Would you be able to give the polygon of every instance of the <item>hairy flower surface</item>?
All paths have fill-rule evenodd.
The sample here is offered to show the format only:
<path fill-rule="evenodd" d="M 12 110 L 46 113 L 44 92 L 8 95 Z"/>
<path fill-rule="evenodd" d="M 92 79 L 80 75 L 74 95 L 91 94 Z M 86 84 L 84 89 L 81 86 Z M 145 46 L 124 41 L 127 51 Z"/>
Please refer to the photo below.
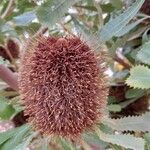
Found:
<path fill-rule="evenodd" d="M 107 95 L 106 78 L 104 74 L 105 69 L 102 65 L 102 61 L 101 56 L 97 57 L 87 44 L 81 41 L 80 38 L 76 37 L 54 38 L 52 37 L 42 37 L 26 47 L 26 51 L 21 60 L 20 77 L 20 89 L 21 97 L 25 106 L 25 112 L 29 117 L 29 122 L 32 122 L 33 126 L 42 133 L 50 135 L 52 134 L 57 135 L 68 137 L 75 137 L 80 135 L 84 131 L 92 129 L 100 120 L 103 115 L 103 111 L 105 108 Z"/>
<path fill-rule="evenodd" d="M 14 59 L 15 57 L 15 59 L 19 58 L 19 46 L 17 42 L 13 39 L 12 40 L 11 38 L 7 40 L 7 48 L 10 52 Z"/>
<path fill-rule="evenodd" d="M 1 46 L 0 44 L 0 56 L 3 57 L 3 58 L 8 60 L 11 61 L 11 59 L 8 53 L 9 52 L 13 59 L 14 57 L 15 59 L 19 58 L 19 44 L 18 46 L 17 42 L 14 42 L 16 41 L 12 39 L 8 39 L 6 43 L 6 46 Z"/>
<path fill-rule="evenodd" d="M 0 56 L 4 58 L 5 59 L 9 59 L 9 57 L 6 52 L 6 50 L 4 46 L 0 46 Z"/>

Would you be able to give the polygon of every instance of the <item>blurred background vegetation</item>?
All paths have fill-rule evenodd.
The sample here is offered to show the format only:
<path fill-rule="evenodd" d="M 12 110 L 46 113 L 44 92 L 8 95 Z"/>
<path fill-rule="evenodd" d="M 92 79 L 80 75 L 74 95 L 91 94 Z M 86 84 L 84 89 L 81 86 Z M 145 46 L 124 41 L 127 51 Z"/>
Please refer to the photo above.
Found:
<path fill-rule="evenodd" d="M 141 150 L 150 150 L 150 112 L 149 114 L 150 105 L 150 55 L 150 0 L 76 0 L 1 0 L 0 3 L 0 115 L 1 123 L 0 144 L 0 150 L 25 150 L 28 148 L 38 150 L 60 149 L 69 150 L 83 149 L 88 150 L 124 150 L 128 149 Z M 107 72 L 110 80 L 109 85 L 109 92 L 107 108 L 108 116 L 104 118 L 102 123 L 100 124 L 96 133 L 83 133 L 84 142 L 80 144 L 75 144 L 71 141 L 65 139 L 61 137 L 54 139 L 42 136 L 37 132 L 32 130 L 30 126 L 26 121 L 27 117 L 24 115 L 18 91 L 17 80 L 19 65 L 19 55 L 22 54 L 25 43 L 30 38 L 35 37 L 40 34 L 59 36 L 63 36 L 69 34 L 75 34 L 80 36 L 88 42 L 94 44 L 96 53 L 104 48 L 108 54 L 107 63 L 108 67 Z M 8 128 L 13 128 L 8 130 Z"/>

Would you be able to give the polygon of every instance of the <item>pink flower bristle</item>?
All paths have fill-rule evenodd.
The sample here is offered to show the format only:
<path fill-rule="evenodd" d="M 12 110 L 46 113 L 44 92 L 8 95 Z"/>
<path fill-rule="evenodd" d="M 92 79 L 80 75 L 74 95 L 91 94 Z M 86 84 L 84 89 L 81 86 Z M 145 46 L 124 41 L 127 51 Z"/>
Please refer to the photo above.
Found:
<path fill-rule="evenodd" d="M 98 61 L 97 57 L 94 52 L 86 43 L 81 41 L 78 37 L 67 36 L 59 38 L 47 37 L 40 37 L 40 40 L 35 40 L 36 44 L 32 43 L 33 47 L 27 47 L 27 51 L 25 53 L 22 57 L 22 65 L 20 69 L 20 91 L 22 100 L 25 106 L 25 112 L 29 117 L 29 122 L 33 122 L 33 126 L 43 134 L 52 135 L 50 134 L 58 135 L 66 137 L 76 137 L 81 135 L 84 131 L 89 130 L 99 122 L 103 114 L 102 110 L 106 107 L 106 101 L 108 90 L 106 85 L 106 79 L 104 74 L 105 68 L 98 64 L 103 61 Z M 32 49 L 33 50 L 29 52 L 28 49 Z"/>

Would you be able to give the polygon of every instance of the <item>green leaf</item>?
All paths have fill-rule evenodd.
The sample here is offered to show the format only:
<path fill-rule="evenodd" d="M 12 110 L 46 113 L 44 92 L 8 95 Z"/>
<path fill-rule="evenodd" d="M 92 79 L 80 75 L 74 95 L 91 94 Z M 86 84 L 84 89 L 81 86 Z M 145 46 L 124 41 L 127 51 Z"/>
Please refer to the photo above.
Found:
<path fill-rule="evenodd" d="M 101 39 L 99 39 L 96 35 L 91 33 L 88 28 L 85 27 L 83 23 L 82 25 L 73 15 L 72 18 L 72 19 L 75 25 L 75 28 L 83 40 L 85 40 L 88 45 L 93 48 L 94 51 L 95 49 L 95 52 L 101 49 L 104 45 L 102 43 Z"/>
<path fill-rule="evenodd" d="M 100 123 L 100 127 L 99 125 L 101 131 L 107 134 L 113 134 L 113 129 L 106 125 L 102 123 Z"/>
<path fill-rule="evenodd" d="M 114 42 L 112 46 L 109 50 L 111 50 L 109 52 L 112 57 L 114 57 L 116 53 L 117 48 L 122 47 L 124 46 L 127 41 L 128 37 L 126 36 L 122 36 L 124 37 L 119 38 Z"/>
<path fill-rule="evenodd" d="M 37 9 L 37 13 L 36 13 L 39 20 L 43 25 L 50 27 L 54 25 L 56 23 L 60 21 L 61 21 L 62 17 L 64 16 L 68 9 L 70 7 L 74 4 L 80 0 L 51 0 L 46 2 L 41 6 Z"/>
<path fill-rule="evenodd" d="M 16 136 L 16 134 L 22 130 L 27 126 L 29 125 L 23 125 L 23 126 L 12 129 L 9 130 L 5 132 L 0 133 L 0 146 L 2 144 L 9 139 L 15 136 Z"/>
<path fill-rule="evenodd" d="M 123 5 L 123 4 L 122 0 L 111 0 L 110 3 L 117 9 L 121 9 Z"/>
<path fill-rule="evenodd" d="M 29 125 L 25 125 L 19 128 L 22 128 L 16 132 L 13 136 L 13 138 L 12 138 L 5 143 L 4 144 L 1 149 L 2 150 L 8 150 L 13 149 L 22 142 L 22 141 L 24 137 L 29 131 L 31 127 Z"/>
<path fill-rule="evenodd" d="M 112 104 L 107 106 L 109 111 L 114 112 L 120 112 L 121 110 L 121 106 L 118 104 Z"/>
<path fill-rule="evenodd" d="M 29 145 L 32 139 L 37 135 L 36 132 L 32 133 L 31 135 L 24 139 L 24 141 L 15 147 L 13 150 L 26 150 L 28 145 Z M 46 150 L 46 149 L 45 148 L 45 150 Z"/>
<path fill-rule="evenodd" d="M 14 21 L 16 25 L 21 26 L 26 26 L 30 24 L 35 18 L 36 20 L 36 16 L 35 11 L 28 11 L 30 12 L 26 12 L 20 15 L 13 18 Z"/>
<path fill-rule="evenodd" d="M 145 93 L 145 90 L 137 89 L 131 89 L 127 90 L 127 91 L 125 95 L 126 98 L 129 99 L 134 98 L 138 98 L 142 97 Z"/>
<path fill-rule="evenodd" d="M 0 65 L 2 64 L 6 64 L 5 63 L 4 59 L 0 56 Z"/>
<path fill-rule="evenodd" d="M 64 150 L 76 150 L 76 149 L 71 142 L 66 140 L 63 138 L 59 138 L 59 142 L 60 142 Z"/>
<path fill-rule="evenodd" d="M 149 34 L 150 28 L 148 28 L 144 33 L 142 37 L 142 42 L 143 44 L 150 41 L 150 35 Z"/>
<path fill-rule="evenodd" d="M 48 139 L 47 138 L 43 138 L 42 143 L 40 147 L 40 150 L 49 150 L 50 149 L 49 146 Z"/>
<path fill-rule="evenodd" d="M 73 16 L 72 17 L 72 21 L 74 22 L 75 28 L 77 32 L 77 33 L 81 35 L 81 39 L 82 37 L 86 42 L 90 43 L 90 45 L 92 44 L 89 42 L 91 42 L 91 38 L 95 38 L 93 35 L 93 33 L 92 35 L 88 28 L 86 28 L 84 24 L 79 21 L 78 19 Z M 95 41 L 93 40 L 92 40 L 93 43 Z"/>
<path fill-rule="evenodd" d="M 13 136 L 17 131 L 18 128 L 14 128 L 16 129 L 11 129 L 5 132 L 0 133 L 0 145 L 4 143 L 6 141 L 12 137 L 13 137 Z"/>
<path fill-rule="evenodd" d="M 107 145 L 109 144 L 105 142 L 99 139 L 99 138 L 96 134 L 88 133 L 87 134 L 83 134 L 83 139 L 89 144 L 94 145 L 100 150 L 105 150 Z"/>
<path fill-rule="evenodd" d="M 7 99 L 0 97 L 0 118 L 3 119 L 9 119 L 15 112 L 15 110 L 12 105 L 11 105 L 7 103 Z"/>
<path fill-rule="evenodd" d="M 132 68 L 131 68 L 130 72 L 130 76 L 128 77 L 126 81 L 127 85 L 128 85 L 134 88 L 149 89 L 150 87 L 150 69 L 148 67 L 140 65 L 136 66 Z"/>
<path fill-rule="evenodd" d="M 125 35 L 126 34 L 133 29 L 144 20 L 146 19 L 146 17 L 141 19 L 140 19 L 130 24 L 125 26 L 122 30 L 117 33 L 116 34 L 115 36 L 119 37 Z"/>
<path fill-rule="evenodd" d="M 99 32 L 99 35 L 104 42 L 110 40 L 112 37 L 117 35 L 117 33 L 119 33 L 129 22 L 137 13 L 141 7 L 144 2 L 144 0 L 137 0 L 133 5 L 126 10 L 126 11 L 115 18 L 111 20 L 104 26 L 103 27 Z"/>
<path fill-rule="evenodd" d="M 140 51 L 138 52 L 137 57 L 140 61 L 146 64 L 150 65 L 150 58 L 149 60 L 150 56 L 150 41 L 146 43 L 142 46 L 142 47 Z"/>
<path fill-rule="evenodd" d="M 148 134 L 147 132 L 144 136 L 144 138 L 146 142 L 146 149 L 144 150 L 150 150 L 150 131 Z"/>
<path fill-rule="evenodd" d="M 132 98 L 134 99 L 130 99 L 119 103 L 119 105 L 120 105 L 122 109 L 133 103 L 138 99 L 136 98 Z"/>
<path fill-rule="evenodd" d="M 103 123 L 115 130 L 120 131 L 144 131 L 142 132 L 150 131 L 150 125 L 149 127 L 150 117 L 150 113 L 148 112 L 140 116 L 133 116 L 125 117 L 118 119 L 110 119 L 112 118 L 105 119 Z"/>
<path fill-rule="evenodd" d="M 140 138 L 137 138 L 131 135 L 125 135 L 119 134 L 115 135 L 111 134 L 106 134 L 102 132 L 99 130 L 98 129 L 97 134 L 102 141 L 103 139 L 103 141 L 118 145 L 122 146 L 126 148 L 129 148 L 135 150 L 144 150 L 144 147 L 145 143 L 144 139 Z"/>
<path fill-rule="evenodd" d="M 89 37 L 91 33 L 90 32 L 88 28 L 86 28 L 84 24 L 80 24 L 82 23 L 76 18 L 77 17 L 71 16 L 72 18 L 73 23 L 74 21 L 75 29 L 76 29 L 78 33 L 82 34 L 86 40 L 89 40 Z"/>

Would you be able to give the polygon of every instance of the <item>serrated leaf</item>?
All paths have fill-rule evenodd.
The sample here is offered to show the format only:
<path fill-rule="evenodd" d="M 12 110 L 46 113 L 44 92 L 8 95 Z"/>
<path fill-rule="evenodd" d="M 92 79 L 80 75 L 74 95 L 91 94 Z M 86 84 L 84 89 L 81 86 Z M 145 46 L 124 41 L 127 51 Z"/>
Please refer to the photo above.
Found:
<path fill-rule="evenodd" d="M 104 26 L 103 27 L 99 32 L 99 35 L 104 42 L 109 40 L 123 29 L 129 22 L 137 13 L 141 7 L 144 2 L 144 0 L 135 0 L 137 1 L 123 13 L 121 14 L 115 18 L 111 20 Z"/>
<path fill-rule="evenodd" d="M 146 113 L 140 116 L 133 116 L 125 117 L 118 119 L 113 119 L 109 118 L 105 120 L 104 121 L 103 123 L 115 130 L 120 131 L 144 131 L 142 132 L 150 131 L 150 125 L 149 127 L 150 117 L 150 113 Z"/>
<path fill-rule="evenodd" d="M 8 131 L 0 133 L 0 145 L 4 143 L 4 142 L 13 137 L 17 135 L 16 134 L 26 127 L 28 125 L 23 125 L 23 126 L 12 129 L 9 129 Z"/>
<path fill-rule="evenodd" d="M 13 150 L 26 150 L 27 148 L 27 147 L 33 138 L 37 135 L 36 132 L 32 133 L 31 135 L 24 139 L 24 141 L 15 147 Z M 46 150 L 46 149 L 45 148 L 45 150 Z"/>
<path fill-rule="evenodd" d="M 140 138 L 137 138 L 131 135 L 127 135 L 119 134 L 115 135 L 111 134 L 106 134 L 102 132 L 99 130 L 98 129 L 97 134 L 102 141 L 103 139 L 103 141 L 118 145 L 122 146 L 126 148 L 129 148 L 135 150 L 144 150 L 144 147 L 145 143 L 144 139 Z"/>
<path fill-rule="evenodd" d="M 144 20 L 146 19 L 146 17 L 141 19 L 140 19 L 130 24 L 125 26 L 122 30 L 117 33 L 116 34 L 115 36 L 119 37 L 125 35 L 126 34 L 133 29 Z"/>
<path fill-rule="evenodd" d="M 14 128 L 16 129 L 11 129 L 5 132 L 0 133 L 0 145 L 4 143 L 6 141 L 12 137 L 13 137 L 13 136 L 17 131 L 18 128 Z"/>
<path fill-rule="evenodd" d="M 131 68 L 130 72 L 130 76 L 128 77 L 126 81 L 127 85 L 128 85 L 135 88 L 148 89 L 150 88 L 150 69 L 148 67 L 140 65 L 136 66 L 132 68 Z"/>
<path fill-rule="evenodd" d="M 69 7 L 70 7 L 74 4 L 80 0 L 51 0 L 46 2 L 38 8 L 36 13 L 39 20 L 43 25 L 50 27 L 54 25 L 56 23 L 60 21 L 67 11 Z"/>
<path fill-rule="evenodd" d="M 87 28 L 82 24 L 73 16 L 72 15 L 72 19 L 75 25 L 75 29 L 76 29 L 79 35 L 81 35 L 81 39 L 82 37 L 84 41 L 85 40 L 88 45 L 93 48 L 94 51 L 95 49 L 95 52 L 99 51 L 104 46 L 101 40 L 97 35 L 98 34 L 92 34 L 88 28 Z"/>
<path fill-rule="evenodd" d="M 21 129 L 16 132 L 14 136 L 13 134 L 13 138 L 12 138 L 5 143 L 4 144 L 1 149 L 2 150 L 8 150 L 13 149 L 17 146 L 16 145 L 20 144 L 24 137 L 29 131 L 31 127 L 28 125 L 24 125 L 23 127 L 22 125 L 22 129 L 20 126 Z"/>
<path fill-rule="evenodd" d="M 142 46 L 142 47 L 140 51 L 138 52 L 137 57 L 140 61 L 146 64 L 150 65 L 150 58 L 149 60 L 150 56 L 150 41 L 146 43 Z"/>
<path fill-rule="evenodd" d="M 91 33 L 90 32 L 88 29 L 89 28 L 87 28 L 82 24 L 81 24 L 79 20 L 73 16 L 70 17 L 72 17 L 72 21 L 73 21 L 75 25 L 75 30 L 76 28 L 77 32 L 84 36 L 85 39 L 88 40 L 89 40 L 89 37 Z"/>
<path fill-rule="evenodd" d="M 88 28 L 86 28 L 84 24 L 81 24 L 79 20 L 77 20 L 73 15 L 72 17 L 72 21 L 73 21 L 75 25 L 75 29 L 76 29 L 78 34 L 81 35 L 81 36 L 87 43 L 88 41 L 91 46 L 91 43 L 89 42 L 95 42 L 93 41 L 97 40 L 95 38 L 93 34 L 91 34 Z M 91 40 L 92 38 L 95 39 L 96 40 L 94 40 Z"/>

